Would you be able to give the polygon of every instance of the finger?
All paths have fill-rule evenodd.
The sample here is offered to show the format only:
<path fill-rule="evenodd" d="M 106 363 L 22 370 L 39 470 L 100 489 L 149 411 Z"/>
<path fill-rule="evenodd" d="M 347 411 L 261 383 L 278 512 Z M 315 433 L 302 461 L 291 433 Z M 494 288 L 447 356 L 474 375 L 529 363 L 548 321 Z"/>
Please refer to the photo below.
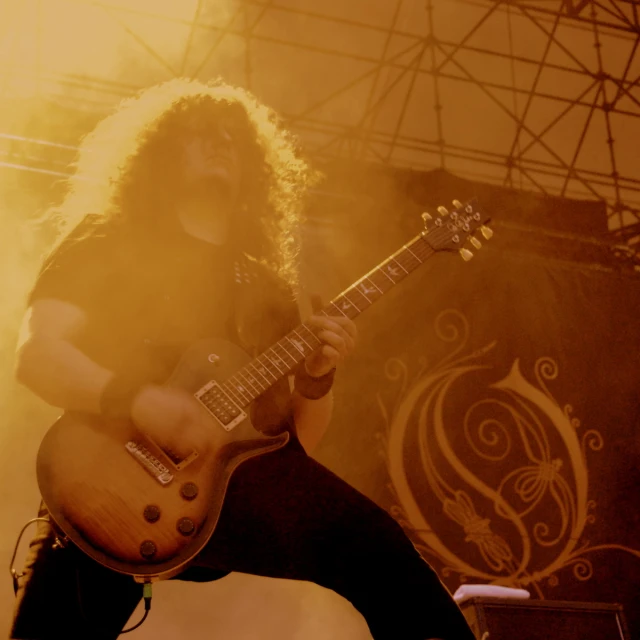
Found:
<path fill-rule="evenodd" d="M 346 348 L 346 352 L 350 353 L 354 351 L 356 342 L 356 336 L 346 330 L 342 326 L 338 330 L 332 329 L 328 330 L 328 333 L 332 333 L 340 337 L 344 341 Z"/>
<path fill-rule="evenodd" d="M 318 334 L 318 336 L 322 341 L 326 345 L 333 347 L 343 358 L 352 351 L 350 343 L 351 340 L 347 334 L 339 335 L 330 331 L 323 331 Z"/>
<path fill-rule="evenodd" d="M 333 327 L 338 326 L 344 331 L 350 335 L 354 340 L 357 336 L 357 328 L 354 322 L 350 318 L 341 315 L 337 316 L 322 317 L 322 320 L 327 321 Z"/>
<path fill-rule="evenodd" d="M 354 323 L 350 319 L 342 317 L 323 317 L 313 316 L 310 323 L 311 323 L 319 330 L 327 330 L 355 341 L 357 334 L 357 330 Z"/>
<path fill-rule="evenodd" d="M 326 363 L 332 367 L 337 366 L 344 359 L 340 351 L 330 345 L 326 344 L 320 349 L 321 356 L 326 362 Z"/>
<path fill-rule="evenodd" d="M 339 326 L 338 324 L 333 322 L 331 317 L 322 315 L 313 315 L 307 319 L 307 324 L 314 329 L 320 329 L 327 328 L 332 326 L 336 328 Z"/>

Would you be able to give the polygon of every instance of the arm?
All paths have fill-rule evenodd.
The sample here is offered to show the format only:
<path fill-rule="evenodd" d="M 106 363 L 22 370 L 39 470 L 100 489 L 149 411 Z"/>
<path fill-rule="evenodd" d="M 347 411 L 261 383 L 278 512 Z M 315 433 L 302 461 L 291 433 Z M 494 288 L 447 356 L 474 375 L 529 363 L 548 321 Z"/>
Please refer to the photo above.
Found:
<path fill-rule="evenodd" d="M 103 414 L 102 398 L 105 390 L 115 375 L 93 361 L 73 344 L 72 339 L 85 324 L 85 313 L 80 307 L 60 300 L 43 298 L 35 300 L 25 315 L 17 351 L 16 378 L 24 385 L 49 404 L 63 409 Z M 134 390 L 134 395 L 127 402 L 128 414 L 140 429 L 154 437 L 158 443 L 165 444 L 178 453 L 188 454 L 193 449 L 206 450 L 209 445 L 209 433 L 202 421 L 201 409 L 189 394 L 181 390 L 149 384 Z"/>
<path fill-rule="evenodd" d="M 86 320 L 85 313 L 80 307 L 64 301 L 48 298 L 35 300 L 25 315 L 20 334 L 17 352 L 16 376 L 19 381 L 49 404 L 60 408 L 98 413 L 100 409 L 100 397 L 112 373 L 94 362 L 72 344 L 72 339 L 82 328 Z"/>
<path fill-rule="evenodd" d="M 294 389 L 292 396 L 293 413 L 299 439 L 306 452 L 310 454 L 316 447 L 324 435 L 329 425 L 333 408 L 333 395 L 331 391 L 320 399 L 312 400 L 305 398 Z"/>
<path fill-rule="evenodd" d="M 357 333 L 355 325 L 350 319 L 343 317 L 312 316 L 306 323 L 317 330 L 318 337 L 323 343 L 322 347 L 306 358 L 303 365 L 307 374 L 313 378 L 319 378 L 327 374 L 346 358 L 354 350 Z M 294 388 L 292 396 L 293 413 L 299 439 L 307 453 L 311 453 L 320 441 L 327 429 L 331 418 L 333 407 L 333 395 L 331 391 L 317 399 L 310 399 L 304 396 Z"/>

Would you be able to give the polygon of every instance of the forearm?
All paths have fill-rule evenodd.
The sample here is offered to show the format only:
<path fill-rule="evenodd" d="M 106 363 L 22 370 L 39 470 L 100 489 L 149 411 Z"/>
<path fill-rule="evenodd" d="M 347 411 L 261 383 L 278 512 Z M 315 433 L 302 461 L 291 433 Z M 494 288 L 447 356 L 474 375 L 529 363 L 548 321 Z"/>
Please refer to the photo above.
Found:
<path fill-rule="evenodd" d="M 100 409 L 100 397 L 107 383 L 112 378 L 112 373 L 94 362 L 71 343 L 65 340 L 49 338 L 31 339 L 22 345 L 17 354 L 16 376 L 19 381 L 50 405 L 65 409 L 98 413 Z"/>
<path fill-rule="evenodd" d="M 327 429 L 330 421 L 333 407 L 333 395 L 331 391 L 321 398 L 314 400 L 307 399 L 294 390 L 292 394 L 293 413 L 298 436 L 306 452 L 310 454 L 319 443 Z"/>

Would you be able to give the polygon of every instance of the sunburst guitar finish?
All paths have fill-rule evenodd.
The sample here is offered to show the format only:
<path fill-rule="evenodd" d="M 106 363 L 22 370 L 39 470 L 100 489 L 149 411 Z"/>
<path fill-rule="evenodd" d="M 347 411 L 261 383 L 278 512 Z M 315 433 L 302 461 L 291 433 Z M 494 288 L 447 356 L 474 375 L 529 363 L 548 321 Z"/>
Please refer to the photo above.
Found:
<path fill-rule="evenodd" d="M 210 425 L 212 446 L 210 454 L 192 456 L 181 463 L 171 452 L 165 451 L 138 431 L 130 421 L 105 421 L 95 416 L 78 413 L 65 413 L 47 432 L 39 450 L 37 461 L 37 477 L 43 499 L 53 519 L 69 539 L 95 560 L 112 569 L 135 576 L 140 580 L 167 578 L 178 573 L 202 548 L 212 535 L 219 517 L 229 479 L 234 469 L 246 459 L 284 447 L 289 438 L 288 431 L 272 437 L 266 437 L 255 429 L 236 397 L 230 396 L 216 411 L 238 412 L 240 420 L 230 431 L 201 403 L 202 419 Z M 251 359 L 235 345 L 222 341 L 206 341 L 194 345 L 183 357 L 168 384 L 196 394 L 216 380 L 224 380 Z"/>

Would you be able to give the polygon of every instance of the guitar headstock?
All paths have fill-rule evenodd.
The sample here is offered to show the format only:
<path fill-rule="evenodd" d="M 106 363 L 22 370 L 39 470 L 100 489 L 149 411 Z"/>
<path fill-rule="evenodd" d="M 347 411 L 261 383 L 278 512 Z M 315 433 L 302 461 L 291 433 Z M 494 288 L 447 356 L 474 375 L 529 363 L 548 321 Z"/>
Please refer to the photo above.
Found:
<path fill-rule="evenodd" d="M 474 235 L 478 230 L 487 241 L 492 237 L 493 231 L 487 226 L 489 219 L 480 208 L 475 198 L 464 203 L 457 200 L 453 201 L 454 209 L 450 212 L 443 206 L 438 207 L 439 217 L 434 218 L 428 213 L 421 214 L 425 224 L 425 229 L 422 233 L 424 239 L 434 251 L 459 251 L 463 259 L 468 262 L 473 256 L 473 252 L 464 246 L 467 241 L 477 250 L 482 246 L 480 240 Z"/>

